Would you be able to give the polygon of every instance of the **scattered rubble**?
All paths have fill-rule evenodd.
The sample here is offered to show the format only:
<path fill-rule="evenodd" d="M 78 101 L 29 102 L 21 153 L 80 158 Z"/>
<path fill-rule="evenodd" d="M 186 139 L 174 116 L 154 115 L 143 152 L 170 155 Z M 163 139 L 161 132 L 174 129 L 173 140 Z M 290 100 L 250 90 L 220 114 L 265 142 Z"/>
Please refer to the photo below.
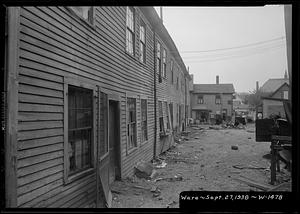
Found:
<path fill-rule="evenodd" d="M 152 179 L 153 173 L 153 165 L 150 163 L 148 163 L 144 161 L 140 161 L 140 163 L 139 161 L 135 167 L 134 166 L 135 170 L 135 175 L 139 178 Z"/>

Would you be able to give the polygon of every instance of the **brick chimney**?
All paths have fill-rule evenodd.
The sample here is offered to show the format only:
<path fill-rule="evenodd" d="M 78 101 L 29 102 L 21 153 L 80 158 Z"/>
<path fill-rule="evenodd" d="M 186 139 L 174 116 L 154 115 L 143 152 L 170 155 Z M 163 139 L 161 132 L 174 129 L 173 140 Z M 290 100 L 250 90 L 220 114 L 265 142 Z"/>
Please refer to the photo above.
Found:
<path fill-rule="evenodd" d="M 219 84 L 219 76 L 217 74 L 216 79 L 216 84 Z"/>
<path fill-rule="evenodd" d="M 256 91 L 260 90 L 259 89 L 259 83 L 260 82 L 256 81 Z"/>
<path fill-rule="evenodd" d="M 285 69 L 284 79 L 288 79 L 287 71 Z"/>

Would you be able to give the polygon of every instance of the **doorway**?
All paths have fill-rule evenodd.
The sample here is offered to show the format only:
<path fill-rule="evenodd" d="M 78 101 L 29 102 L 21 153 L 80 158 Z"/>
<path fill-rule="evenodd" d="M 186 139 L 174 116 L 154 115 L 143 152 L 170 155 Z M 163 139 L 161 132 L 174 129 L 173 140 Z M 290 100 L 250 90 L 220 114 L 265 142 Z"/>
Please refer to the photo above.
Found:
<path fill-rule="evenodd" d="M 119 101 L 111 100 L 109 100 L 109 157 L 109 184 L 112 184 L 115 180 L 119 180 L 121 179 L 121 175 L 120 146 L 120 130 L 119 105 Z"/>

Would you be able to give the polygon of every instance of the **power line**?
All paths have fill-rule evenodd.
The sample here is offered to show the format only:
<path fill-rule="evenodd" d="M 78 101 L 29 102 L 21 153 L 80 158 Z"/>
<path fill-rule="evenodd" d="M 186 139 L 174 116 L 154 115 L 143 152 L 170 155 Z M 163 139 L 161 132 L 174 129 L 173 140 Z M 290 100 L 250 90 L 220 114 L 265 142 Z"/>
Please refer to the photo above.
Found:
<path fill-rule="evenodd" d="M 185 61 L 190 60 L 188 59 L 193 59 L 206 58 L 213 57 L 211 58 L 217 57 L 228 56 L 228 54 L 238 54 L 249 53 L 255 51 L 267 50 L 268 49 L 281 46 L 285 46 L 285 44 L 283 43 L 277 43 L 279 44 L 274 44 L 265 46 L 257 47 L 246 50 L 245 49 L 241 50 L 237 50 L 233 52 L 225 53 L 218 53 L 207 55 L 206 53 L 206 55 L 182 57 Z"/>
<path fill-rule="evenodd" d="M 280 37 L 264 41 L 262 41 L 258 42 L 245 45 L 238 46 L 226 48 L 216 49 L 207 50 L 191 51 L 182 51 L 179 53 L 195 53 L 208 52 L 221 51 L 225 50 L 236 49 L 246 47 L 253 46 L 266 43 L 279 40 L 283 40 L 285 37 L 286 36 L 282 36 Z"/>
<path fill-rule="evenodd" d="M 253 53 L 244 55 L 235 55 L 224 57 L 219 58 L 215 59 L 209 59 L 194 61 L 187 62 L 185 61 L 186 64 L 198 63 L 207 62 L 211 62 L 223 60 L 226 60 L 234 58 L 245 57 L 252 55 L 259 54 L 263 53 L 267 51 L 274 50 L 281 48 L 281 46 L 277 46 L 270 49 L 263 51 Z"/>

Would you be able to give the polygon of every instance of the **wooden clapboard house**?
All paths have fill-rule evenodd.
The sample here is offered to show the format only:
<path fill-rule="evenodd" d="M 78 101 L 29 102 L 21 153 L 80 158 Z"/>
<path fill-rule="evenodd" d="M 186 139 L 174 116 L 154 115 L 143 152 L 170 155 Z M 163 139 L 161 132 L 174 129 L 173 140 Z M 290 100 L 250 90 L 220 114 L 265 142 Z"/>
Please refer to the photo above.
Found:
<path fill-rule="evenodd" d="M 163 150 L 161 144 L 166 148 L 171 145 L 174 129 L 181 131 L 186 119 L 185 115 L 189 101 L 185 90 L 189 76 L 174 43 L 152 7 L 5 7 L 7 32 L 5 43 L 5 85 L 7 110 L 5 132 L 5 167 L 6 207 L 103 207 L 109 205 L 111 198 L 109 187 L 114 180 L 133 175 L 135 163 L 140 160 L 149 161 Z M 159 102 L 163 102 L 162 113 L 162 134 L 169 144 L 165 144 L 160 136 L 160 125 Z M 157 68 L 157 53 L 160 54 L 160 64 Z M 159 41 L 161 49 L 159 53 L 156 46 Z"/>

